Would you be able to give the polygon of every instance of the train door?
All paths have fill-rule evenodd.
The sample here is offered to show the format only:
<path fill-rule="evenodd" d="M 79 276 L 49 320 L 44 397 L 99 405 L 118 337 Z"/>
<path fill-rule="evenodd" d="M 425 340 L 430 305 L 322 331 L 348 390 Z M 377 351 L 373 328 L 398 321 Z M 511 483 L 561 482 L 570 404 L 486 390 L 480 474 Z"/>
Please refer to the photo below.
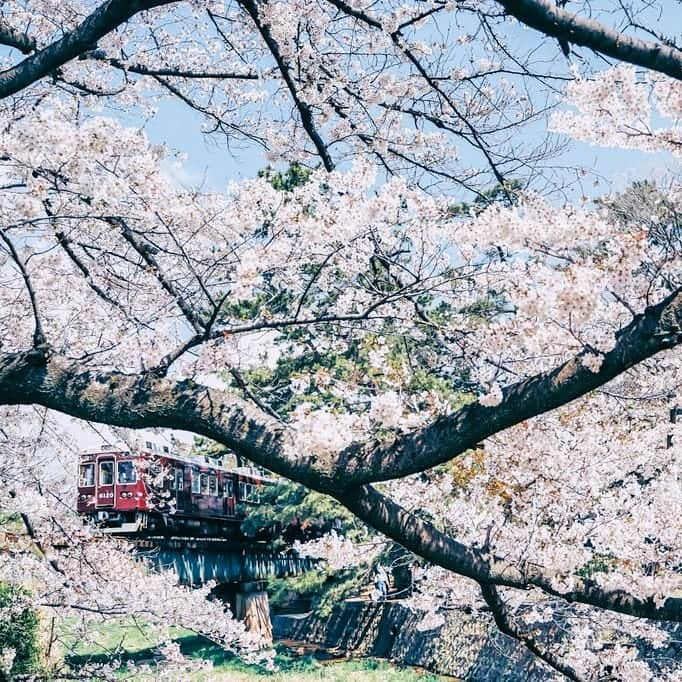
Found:
<path fill-rule="evenodd" d="M 234 478 L 227 474 L 224 478 L 223 496 L 224 494 L 224 508 L 226 516 L 234 516 L 235 514 Z"/>
<path fill-rule="evenodd" d="M 182 512 L 186 511 L 186 507 L 187 493 L 185 489 L 185 471 L 183 466 L 176 466 L 173 470 L 173 487 L 175 491 L 176 501 L 176 509 L 178 512 Z"/>
<path fill-rule="evenodd" d="M 115 498 L 115 458 L 111 455 L 97 457 L 97 472 L 96 505 L 97 508 L 106 508 L 114 506 Z"/>

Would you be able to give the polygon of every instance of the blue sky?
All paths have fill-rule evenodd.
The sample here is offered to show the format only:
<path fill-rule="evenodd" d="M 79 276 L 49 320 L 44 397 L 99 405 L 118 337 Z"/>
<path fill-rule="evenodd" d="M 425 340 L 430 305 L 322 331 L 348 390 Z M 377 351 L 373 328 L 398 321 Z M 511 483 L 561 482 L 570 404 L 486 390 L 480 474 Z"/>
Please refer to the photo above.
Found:
<path fill-rule="evenodd" d="M 224 189 L 229 182 L 255 176 L 259 169 L 267 165 L 264 151 L 255 145 L 228 150 L 219 139 L 204 135 L 201 131 L 202 117 L 181 103 L 166 100 L 161 105 L 155 116 L 146 122 L 144 128 L 151 141 L 168 145 L 172 150 L 184 153 L 187 157 L 181 170 L 173 169 L 173 175 L 183 184 L 195 186 L 205 179 L 207 189 L 218 190 Z M 568 152 L 561 157 L 561 164 L 583 167 L 606 178 L 595 185 L 595 177 L 587 177 L 584 182 L 583 190 L 587 196 L 597 196 L 611 189 L 620 190 L 636 179 L 661 177 L 678 166 L 672 155 L 665 153 L 649 153 L 631 150 L 601 148 L 573 141 Z M 140 125 L 141 121 L 130 117 L 126 122 L 133 125 Z"/>

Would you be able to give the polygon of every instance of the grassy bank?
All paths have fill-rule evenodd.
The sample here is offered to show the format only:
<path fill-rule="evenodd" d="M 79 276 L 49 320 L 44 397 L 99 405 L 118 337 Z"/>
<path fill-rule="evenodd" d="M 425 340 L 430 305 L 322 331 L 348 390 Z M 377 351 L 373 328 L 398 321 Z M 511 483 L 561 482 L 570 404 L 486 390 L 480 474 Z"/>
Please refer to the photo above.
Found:
<path fill-rule="evenodd" d="M 188 675 L 187 679 L 196 682 L 228 681 L 233 682 L 315 682 L 319 680 L 326 682 L 439 682 L 445 678 L 412 668 L 400 668 L 384 661 L 361 659 L 319 660 L 313 655 L 293 655 L 290 650 L 278 645 L 276 658 L 277 672 L 271 672 L 257 666 L 248 665 L 204 639 L 186 631 L 176 631 L 175 641 L 179 644 L 184 655 L 193 658 L 211 661 L 213 667 L 210 671 Z M 68 632 L 64 632 L 64 640 L 70 644 L 71 654 L 66 657 L 71 669 L 77 670 L 83 664 L 109 661 L 113 653 L 118 653 L 122 661 L 141 663 L 154 661 L 156 643 L 146 631 L 144 625 L 130 622 L 122 622 L 116 625 L 93 627 L 88 633 L 88 641 L 71 639 Z M 126 675 L 123 668 L 121 672 L 122 679 L 143 681 L 155 678 Z"/>

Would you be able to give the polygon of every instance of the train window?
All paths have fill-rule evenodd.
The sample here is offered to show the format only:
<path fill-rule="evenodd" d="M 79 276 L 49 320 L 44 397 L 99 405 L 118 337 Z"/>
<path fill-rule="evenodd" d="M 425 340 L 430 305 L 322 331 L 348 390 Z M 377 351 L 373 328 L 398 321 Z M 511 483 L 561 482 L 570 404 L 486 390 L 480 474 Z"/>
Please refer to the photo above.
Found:
<path fill-rule="evenodd" d="M 209 494 L 213 496 L 218 496 L 217 480 L 216 475 L 212 474 L 209 477 Z"/>
<path fill-rule="evenodd" d="M 251 483 L 239 482 L 239 496 L 241 500 L 249 502 L 258 502 L 260 498 L 257 486 Z"/>
<path fill-rule="evenodd" d="M 192 493 L 196 494 L 200 494 L 200 480 L 199 473 L 195 471 L 192 471 Z"/>
<path fill-rule="evenodd" d="M 206 495 L 209 493 L 208 474 L 203 473 L 200 475 L 201 493 L 202 495 Z"/>
<path fill-rule="evenodd" d="M 94 486 L 95 468 L 94 463 L 89 463 L 80 465 L 79 478 L 79 486 Z"/>
<path fill-rule="evenodd" d="M 184 473 L 183 469 L 177 468 L 174 471 L 174 486 L 176 490 L 181 491 L 184 489 Z"/>
<path fill-rule="evenodd" d="M 114 461 L 105 461 L 99 463 L 99 485 L 113 485 L 114 481 Z"/>
<path fill-rule="evenodd" d="M 224 485 L 224 496 L 230 498 L 234 496 L 234 487 L 232 478 L 226 478 Z"/>
<path fill-rule="evenodd" d="M 126 484 L 135 483 L 137 479 L 135 467 L 133 461 L 119 461 L 117 465 L 117 482 L 120 484 Z"/>
<path fill-rule="evenodd" d="M 148 441 L 146 442 L 145 443 L 146 449 L 150 451 L 153 449 L 153 445 L 152 442 Z"/>

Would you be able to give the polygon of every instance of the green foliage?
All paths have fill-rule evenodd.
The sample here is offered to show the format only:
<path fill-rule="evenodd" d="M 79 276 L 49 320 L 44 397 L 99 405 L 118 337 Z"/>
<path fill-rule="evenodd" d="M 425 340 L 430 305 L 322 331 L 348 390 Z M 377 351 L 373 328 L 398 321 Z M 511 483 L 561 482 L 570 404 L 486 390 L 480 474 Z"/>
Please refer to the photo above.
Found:
<path fill-rule="evenodd" d="M 372 396 L 400 385 L 410 391 L 431 391 L 454 408 L 467 402 L 469 384 L 466 370 L 453 365 L 449 355 L 442 352 L 440 338 L 428 329 L 420 339 L 397 333 L 387 324 L 385 334 L 367 334 L 358 339 L 349 334 L 345 343 L 338 343 L 332 348 L 322 350 L 311 336 L 315 331 L 305 328 L 294 329 L 283 333 L 278 342 L 284 348 L 273 368 L 259 368 L 244 372 L 244 377 L 256 393 L 284 418 L 302 403 L 344 411 L 361 411 L 369 407 Z M 371 355 L 381 349 L 385 354 L 386 367 L 377 366 Z M 304 391 L 293 391 L 291 381 L 304 377 L 308 384 Z M 346 392 L 338 388 L 347 385 L 360 388 L 358 392 Z M 295 345 L 296 353 L 285 352 L 286 347 Z"/>
<path fill-rule="evenodd" d="M 224 315 L 236 320 L 250 320 L 257 316 L 263 309 L 267 308 L 269 314 L 273 314 L 285 313 L 288 309 L 292 302 L 293 298 L 289 292 L 271 289 L 266 292 L 255 293 L 253 297 L 248 299 L 235 302 L 224 303 L 222 310 Z"/>
<path fill-rule="evenodd" d="M 623 192 L 596 200 L 597 204 L 607 209 L 609 217 L 627 229 L 641 230 L 645 226 L 650 244 L 654 247 L 673 254 L 678 253 L 682 245 L 682 211 L 680 206 L 668 196 L 665 191 L 652 182 L 646 180 L 635 182 Z"/>
<path fill-rule="evenodd" d="M 10 523 L 16 523 L 21 522 L 21 518 L 19 513 L 15 512 L 0 512 L 0 526 L 4 526 Z"/>
<path fill-rule="evenodd" d="M 271 605 L 275 610 L 280 608 L 286 610 L 288 604 L 292 598 L 310 600 L 311 609 L 320 617 L 326 617 L 330 615 L 334 607 L 345 599 L 357 593 L 366 582 L 369 571 L 368 567 L 355 567 L 351 569 L 334 571 L 325 568 L 305 573 L 299 576 L 288 578 L 272 578 L 268 584 L 268 593 Z"/>
<path fill-rule="evenodd" d="M 295 161 L 291 163 L 286 171 L 276 171 L 272 168 L 268 167 L 258 172 L 258 176 L 265 179 L 272 185 L 274 189 L 283 191 L 290 192 L 295 188 L 304 184 L 309 180 L 311 174 L 311 170 L 305 167 L 298 162 Z"/>
<path fill-rule="evenodd" d="M 40 668 L 39 619 L 38 615 L 29 603 L 29 593 L 21 587 L 8 583 L 0 583 L 0 653 L 10 648 L 15 650 L 15 656 L 10 676 L 21 675 L 28 675 L 38 673 Z"/>
<path fill-rule="evenodd" d="M 241 526 L 246 535 L 253 534 L 263 527 L 272 529 L 271 547 L 279 551 L 296 540 L 304 541 L 316 538 L 332 530 L 356 542 L 369 539 L 369 531 L 356 517 L 330 497 L 310 490 L 299 484 L 282 481 L 263 490 L 261 504 L 250 509 L 249 515 Z M 370 568 L 366 565 L 344 570 L 335 571 L 321 565 L 319 569 L 294 577 L 270 580 L 268 591 L 273 608 L 286 608 L 288 601 L 302 599 L 308 601 L 315 612 L 323 616 L 329 615 L 336 604 L 360 590 L 367 578 Z"/>
<path fill-rule="evenodd" d="M 597 554 L 582 566 L 574 572 L 576 575 L 584 579 L 588 579 L 598 573 L 608 573 L 614 568 L 615 562 L 614 557 L 610 555 Z"/>
<path fill-rule="evenodd" d="M 503 185 L 497 184 L 489 190 L 485 190 L 479 193 L 471 204 L 464 202 L 453 205 L 449 207 L 451 215 L 457 217 L 475 215 L 479 213 L 488 206 L 494 203 L 498 203 L 508 206 L 514 205 L 518 202 L 519 194 L 523 190 L 523 186 L 521 182 L 517 180 L 510 180 Z"/>
<path fill-rule="evenodd" d="M 250 511 L 249 516 L 241 526 L 247 535 L 254 534 L 261 528 L 278 528 L 283 530 L 286 538 L 286 531 L 289 530 L 290 540 L 296 539 L 303 540 L 327 532 L 333 528 L 341 533 L 356 536 L 362 532 L 355 517 L 328 496 L 310 490 L 299 484 L 282 480 L 275 484 L 265 487 L 261 494 L 261 503 Z M 275 542 L 284 542 L 279 537 Z"/>

